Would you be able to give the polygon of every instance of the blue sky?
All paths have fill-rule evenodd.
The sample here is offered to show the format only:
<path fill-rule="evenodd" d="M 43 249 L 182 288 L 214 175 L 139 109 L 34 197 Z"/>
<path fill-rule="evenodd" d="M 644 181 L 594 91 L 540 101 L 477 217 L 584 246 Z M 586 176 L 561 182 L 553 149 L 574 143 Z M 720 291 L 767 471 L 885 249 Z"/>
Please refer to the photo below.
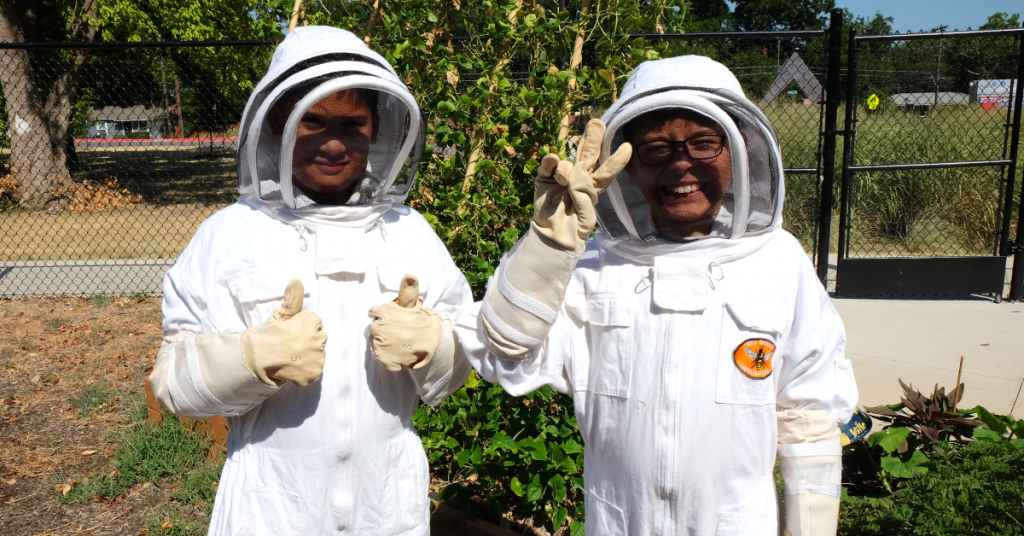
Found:
<path fill-rule="evenodd" d="M 969 27 L 976 29 L 985 22 L 989 16 L 996 12 L 1017 13 L 1024 13 L 1024 1 L 1019 0 L 837 0 L 837 7 L 845 8 L 855 15 L 869 18 L 879 11 L 885 16 L 894 18 L 893 29 L 901 32 L 927 30 L 946 24 L 950 30 L 957 29 L 965 30 Z"/>

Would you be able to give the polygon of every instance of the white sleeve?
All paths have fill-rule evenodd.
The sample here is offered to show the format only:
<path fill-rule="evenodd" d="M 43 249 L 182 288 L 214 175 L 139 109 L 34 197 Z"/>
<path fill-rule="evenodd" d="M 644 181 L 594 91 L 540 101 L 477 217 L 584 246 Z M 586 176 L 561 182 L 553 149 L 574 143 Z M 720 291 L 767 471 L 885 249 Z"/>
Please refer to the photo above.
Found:
<path fill-rule="evenodd" d="M 485 319 L 481 313 L 482 302 L 476 302 L 462 311 L 456 319 L 455 328 L 469 362 L 485 380 L 498 383 L 512 396 L 523 396 L 547 384 L 562 393 L 572 393 L 573 387 L 571 380 L 572 330 L 579 328 L 564 306 L 560 310 L 553 326 L 540 346 L 531 352 L 525 359 L 514 361 L 500 357 L 488 349 L 484 342 Z"/>
<path fill-rule="evenodd" d="M 844 356 L 846 339 L 843 323 L 825 291 L 809 269 L 810 263 L 805 261 L 799 274 L 801 282 L 797 290 L 793 318 L 780 338 L 780 367 L 777 383 L 776 409 L 779 439 L 778 454 L 780 469 L 784 483 L 787 533 L 793 536 L 836 536 L 842 479 L 842 452 L 839 425 L 849 420 L 856 408 L 858 393 L 850 363 Z"/>
<path fill-rule="evenodd" d="M 777 389 L 776 411 L 790 410 L 815 411 L 826 415 L 838 424 L 848 422 L 855 410 L 859 397 L 850 362 L 845 356 L 846 333 L 843 323 L 824 289 L 808 269 L 799 275 L 803 278 L 797 292 L 793 318 L 779 339 L 777 358 L 780 365 L 776 382 Z"/>

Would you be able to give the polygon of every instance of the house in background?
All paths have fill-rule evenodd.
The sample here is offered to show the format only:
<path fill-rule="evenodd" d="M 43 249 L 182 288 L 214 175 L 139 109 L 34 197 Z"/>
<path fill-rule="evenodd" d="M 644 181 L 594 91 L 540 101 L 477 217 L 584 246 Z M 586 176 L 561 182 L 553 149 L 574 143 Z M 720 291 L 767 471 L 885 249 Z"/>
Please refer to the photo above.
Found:
<path fill-rule="evenodd" d="M 92 124 L 88 129 L 88 138 L 106 138 L 125 137 L 131 134 L 143 134 L 147 137 L 160 137 L 160 132 L 166 132 L 166 119 L 162 109 L 137 105 L 129 107 L 108 106 L 90 111 L 89 118 Z"/>

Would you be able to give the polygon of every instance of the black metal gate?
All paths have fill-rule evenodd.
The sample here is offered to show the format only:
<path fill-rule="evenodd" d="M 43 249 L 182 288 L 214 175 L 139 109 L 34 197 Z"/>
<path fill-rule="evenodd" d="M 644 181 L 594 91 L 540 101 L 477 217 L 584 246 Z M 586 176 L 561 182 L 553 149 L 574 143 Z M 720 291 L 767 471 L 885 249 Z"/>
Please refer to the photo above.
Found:
<path fill-rule="evenodd" d="M 1008 256 L 1020 250 L 1010 239 L 1010 227 L 1020 221 L 1013 210 L 1017 175 L 1020 169 L 1019 152 L 1024 66 L 1020 59 L 1024 30 L 1015 29 L 863 36 L 850 29 L 842 174 L 836 293 L 840 296 L 863 295 L 908 295 L 987 294 L 1002 299 Z M 1015 276 L 1011 298 L 1018 299 L 1021 283 Z M 1024 260 L 1014 265 L 1024 278 Z M 1018 225 L 1017 239 L 1024 238 Z"/>

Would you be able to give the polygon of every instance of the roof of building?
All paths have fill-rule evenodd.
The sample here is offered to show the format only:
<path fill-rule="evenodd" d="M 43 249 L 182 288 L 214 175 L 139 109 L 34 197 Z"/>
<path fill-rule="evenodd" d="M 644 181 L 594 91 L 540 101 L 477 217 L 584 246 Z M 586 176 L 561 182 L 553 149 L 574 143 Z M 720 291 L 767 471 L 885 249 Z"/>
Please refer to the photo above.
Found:
<path fill-rule="evenodd" d="M 936 100 L 936 92 L 916 92 L 914 93 L 900 93 L 889 95 L 893 103 L 900 106 L 933 105 Z M 967 104 L 970 102 L 968 93 L 948 92 L 937 92 L 938 104 L 948 105 L 953 104 Z"/>
<path fill-rule="evenodd" d="M 164 111 L 159 108 L 138 105 L 129 107 L 107 106 L 100 108 L 91 110 L 89 116 L 92 121 L 102 120 L 109 121 L 123 121 L 134 120 L 149 121 L 162 116 Z"/>

